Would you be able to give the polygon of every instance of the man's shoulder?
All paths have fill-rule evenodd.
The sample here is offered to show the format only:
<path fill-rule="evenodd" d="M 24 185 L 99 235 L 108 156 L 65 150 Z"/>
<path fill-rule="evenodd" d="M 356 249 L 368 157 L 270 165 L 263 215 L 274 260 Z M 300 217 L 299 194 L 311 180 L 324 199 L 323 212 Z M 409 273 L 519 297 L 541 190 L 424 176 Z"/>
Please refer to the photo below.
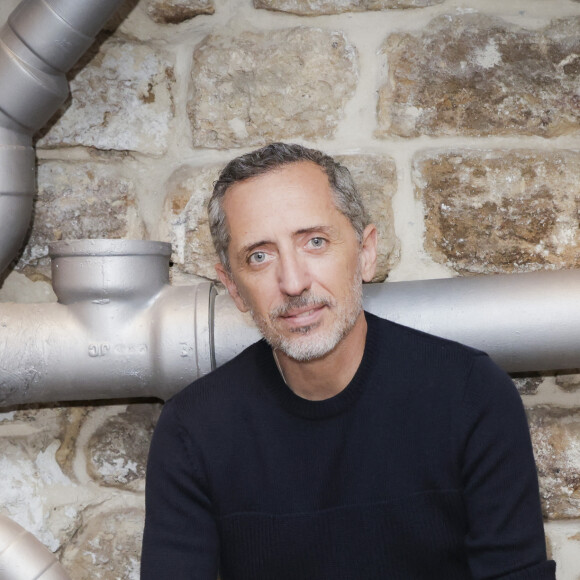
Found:
<path fill-rule="evenodd" d="M 488 356 L 484 352 L 475 348 L 444 337 L 410 327 L 384 318 L 379 317 L 369 312 L 365 312 L 368 324 L 376 330 L 377 340 L 381 343 L 386 343 L 390 346 L 397 345 L 404 349 L 415 348 L 423 349 L 435 356 L 443 354 L 451 354 L 457 357 L 469 359 L 480 356 Z"/>
<path fill-rule="evenodd" d="M 504 383 L 508 377 L 485 352 L 464 344 L 371 315 L 367 317 L 369 325 L 369 334 L 374 342 L 373 350 L 380 355 L 373 357 L 379 368 L 390 377 L 395 377 L 406 383 L 412 379 L 420 383 L 438 384 L 442 388 L 463 388 L 474 374 L 494 381 Z"/>
<path fill-rule="evenodd" d="M 509 376 L 485 352 L 449 339 L 440 337 L 371 315 L 368 318 L 370 327 L 377 338 L 376 345 L 381 354 L 377 366 L 388 379 L 392 388 L 397 384 L 412 397 L 417 397 L 419 392 L 431 405 L 443 400 L 447 405 L 454 401 L 477 401 L 478 406 L 488 400 L 507 401 L 516 405 L 520 403 L 519 396 Z"/>

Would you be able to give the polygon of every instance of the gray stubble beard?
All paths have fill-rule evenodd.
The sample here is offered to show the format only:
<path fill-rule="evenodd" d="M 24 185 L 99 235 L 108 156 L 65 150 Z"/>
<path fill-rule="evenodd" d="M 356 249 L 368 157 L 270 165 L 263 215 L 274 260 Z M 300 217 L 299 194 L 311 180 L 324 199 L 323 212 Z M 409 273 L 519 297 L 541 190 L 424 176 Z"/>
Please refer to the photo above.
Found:
<path fill-rule="evenodd" d="M 301 335 L 294 338 L 289 338 L 284 336 L 276 330 L 274 323 L 279 317 L 294 308 L 321 307 L 337 308 L 336 302 L 328 297 L 313 295 L 309 290 L 299 296 L 289 297 L 286 302 L 268 313 L 270 324 L 262 317 L 250 310 L 253 319 L 265 339 L 274 350 L 279 350 L 296 361 L 305 362 L 321 358 L 330 353 L 347 336 L 354 326 L 362 310 L 362 278 L 359 265 L 352 282 L 351 291 L 351 300 L 337 310 L 335 324 L 322 336 L 309 336 L 319 325 L 318 323 L 293 330 L 296 335 Z"/>

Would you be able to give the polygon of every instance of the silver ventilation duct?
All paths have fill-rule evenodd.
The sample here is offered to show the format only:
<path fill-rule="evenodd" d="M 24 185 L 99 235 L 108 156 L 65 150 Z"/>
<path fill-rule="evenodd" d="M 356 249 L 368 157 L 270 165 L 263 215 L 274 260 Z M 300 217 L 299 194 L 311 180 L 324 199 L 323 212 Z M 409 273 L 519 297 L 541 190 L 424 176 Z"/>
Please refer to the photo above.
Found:
<path fill-rule="evenodd" d="M 91 45 L 102 26 L 123 0 L 23 0 L 12 13 L 0 31 L 0 275 L 15 257 L 23 242 L 29 227 L 35 190 L 35 154 L 31 143 L 34 132 L 44 126 L 68 96 L 68 84 L 65 74 Z"/>
<path fill-rule="evenodd" d="M 367 285 L 364 290 L 365 307 L 373 313 L 408 326 L 470 345 L 486 352 L 507 372 L 542 371 L 580 368 L 580 269 L 507 275 L 496 275 Z"/>
<path fill-rule="evenodd" d="M 210 326 L 214 290 L 211 284 L 173 287 L 169 285 L 169 260 L 171 249 L 169 244 L 158 242 L 115 240 L 84 240 L 73 242 L 59 242 L 51 245 L 53 287 L 60 303 L 38 304 L 0 304 L 0 407 L 38 401 L 54 401 L 153 396 L 165 399 L 196 377 L 209 372 L 215 365 Z"/>

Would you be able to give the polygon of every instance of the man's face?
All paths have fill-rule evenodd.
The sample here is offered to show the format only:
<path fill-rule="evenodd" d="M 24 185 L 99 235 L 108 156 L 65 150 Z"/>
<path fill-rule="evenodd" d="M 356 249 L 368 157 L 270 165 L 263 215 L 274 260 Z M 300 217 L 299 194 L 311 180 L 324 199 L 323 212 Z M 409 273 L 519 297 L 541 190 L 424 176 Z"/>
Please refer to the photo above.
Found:
<path fill-rule="evenodd" d="M 270 344 L 295 360 L 310 360 L 322 357 L 336 347 L 362 316 L 362 280 L 369 281 L 374 274 L 376 257 L 376 230 L 373 225 L 366 228 L 361 243 L 348 219 L 335 206 L 327 176 L 320 167 L 310 162 L 298 162 L 248 180 L 234 184 L 226 193 L 224 203 L 230 234 L 229 254 L 231 275 L 220 265 L 216 266 L 217 272 L 241 311 L 250 311 L 259 329 Z"/>

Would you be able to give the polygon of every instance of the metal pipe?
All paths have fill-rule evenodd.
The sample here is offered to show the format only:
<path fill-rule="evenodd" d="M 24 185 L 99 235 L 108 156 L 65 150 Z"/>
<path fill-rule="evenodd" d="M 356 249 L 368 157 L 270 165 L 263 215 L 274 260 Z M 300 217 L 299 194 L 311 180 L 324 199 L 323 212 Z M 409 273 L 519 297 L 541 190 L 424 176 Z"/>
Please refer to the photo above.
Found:
<path fill-rule="evenodd" d="M 119 240 L 84 240 L 51 244 L 53 283 L 59 304 L 0 304 L 0 407 L 35 402 L 157 396 L 163 400 L 231 358 L 261 337 L 249 318 L 239 312 L 228 295 L 217 296 L 210 282 L 193 286 L 169 286 L 169 243 Z M 580 270 L 365 285 L 363 294 L 366 309 L 385 318 L 485 350 L 508 371 L 554 370 L 580 367 L 580 313 L 579 304 Z"/>
<path fill-rule="evenodd" d="M 369 312 L 410 327 L 463 343 L 486 352 L 507 372 L 538 371 L 580 368 L 580 270 L 568 270 L 505 275 L 499 275 L 371 284 L 363 285 L 364 308 Z M 259 335 L 246 316 L 239 313 L 228 296 L 217 296 L 215 310 L 216 363 L 220 365 L 257 339 Z"/>
<path fill-rule="evenodd" d="M 29 227 L 35 190 L 35 155 L 32 142 L 34 132 L 45 125 L 66 99 L 69 91 L 65 74 L 90 46 L 99 30 L 123 0 L 24 0 L 14 10 L 0 32 L 0 275 L 15 257 L 23 242 Z"/>
<path fill-rule="evenodd" d="M 17 254 L 25 238 L 29 225 L 32 213 L 33 197 L 35 190 L 35 155 L 31 143 L 31 137 L 8 128 L 0 126 L 0 274 L 4 271 Z M 4 121 L 0 111 L 0 124 Z"/>
<path fill-rule="evenodd" d="M 0 407 L 39 401 L 54 401 L 153 396 L 165 399 L 196 378 L 211 371 L 215 366 L 212 337 L 213 299 L 215 291 L 211 284 L 172 287 L 168 283 L 170 244 L 158 242 L 115 240 L 83 240 L 51 244 L 53 286 L 59 302 L 48 304 L 0 304 Z"/>
<path fill-rule="evenodd" d="M 0 580 L 71 580 L 69 576 L 56 558 L 41 542 L 19 525 L 5 515 L 0 514 Z"/>
<path fill-rule="evenodd" d="M 367 285 L 364 290 L 364 305 L 370 312 L 408 326 L 470 345 L 486 352 L 508 372 L 572 369 L 580 367 L 580 270 L 569 270 L 505 275 L 496 275 Z"/>

